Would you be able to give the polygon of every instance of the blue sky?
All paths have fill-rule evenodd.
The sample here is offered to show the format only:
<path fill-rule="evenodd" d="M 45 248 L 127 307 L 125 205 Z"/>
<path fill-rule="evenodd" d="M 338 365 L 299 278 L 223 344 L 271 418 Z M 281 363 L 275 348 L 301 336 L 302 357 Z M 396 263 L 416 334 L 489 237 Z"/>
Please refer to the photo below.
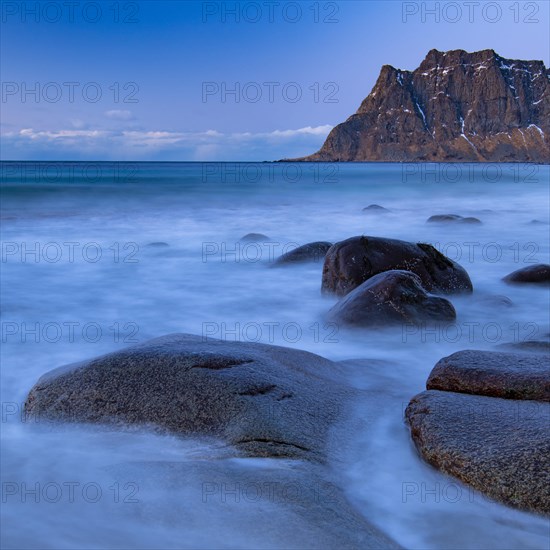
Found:
<path fill-rule="evenodd" d="M 2 82 L 0 158 L 18 160 L 268 160 L 305 155 L 317 151 L 331 128 L 354 112 L 373 86 L 383 63 L 413 71 L 431 48 L 476 50 L 492 48 L 504 57 L 550 61 L 550 2 L 459 2 L 343 1 L 339 2 L 267 0 L 235 2 L 127 2 L 32 1 L 18 2 L 3 0 L 0 41 L 0 78 Z"/>

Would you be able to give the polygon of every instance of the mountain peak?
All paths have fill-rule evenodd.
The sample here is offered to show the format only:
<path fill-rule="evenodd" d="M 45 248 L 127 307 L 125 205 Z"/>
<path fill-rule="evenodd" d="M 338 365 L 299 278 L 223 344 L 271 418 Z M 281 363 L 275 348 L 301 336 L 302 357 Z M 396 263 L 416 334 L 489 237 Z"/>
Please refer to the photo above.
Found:
<path fill-rule="evenodd" d="M 443 52 L 432 48 L 415 71 L 404 71 L 389 65 L 384 65 L 371 92 L 364 100 L 356 113 L 333 129 L 319 152 L 302 160 L 337 161 L 486 161 L 550 162 L 550 73 L 542 61 L 509 60 L 501 57 L 492 48 L 470 53 L 460 49 Z"/>

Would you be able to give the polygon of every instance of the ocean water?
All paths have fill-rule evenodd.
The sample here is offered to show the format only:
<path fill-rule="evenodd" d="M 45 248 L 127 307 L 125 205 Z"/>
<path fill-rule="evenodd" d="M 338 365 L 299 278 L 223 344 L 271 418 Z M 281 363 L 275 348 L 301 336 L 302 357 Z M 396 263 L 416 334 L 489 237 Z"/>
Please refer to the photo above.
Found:
<path fill-rule="evenodd" d="M 40 376 L 55 367 L 86 359 L 172 332 L 187 332 L 216 338 L 250 340 L 305 349 L 336 361 L 371 359 L 345 363 L 348 382 L 366 394 L 355 413 L 361 429 L 335 465 L 335 476 L 352 503 L 374 524 L 406 548 L 548 548 L 548 520 L 494 503 L 424 464 L 417 455 L 402 417 L 409 399 L 422 390 L 431 368 L 442 357 L 460 349 L 496 349 L 503 344 L 549 338 L 549 289 L 506 286 L 501 277 L 530 263 L 549 263 L 549 166 L 490 164 L 486 165 L 193 163 L 3 163 L 1 164 L 1 259 L 2 548 L 276 548 L 308 539 L 308 530 L 290 513 L 284 498 L 224 495 L 206 481 L 200 464 L 213 459 L 229 480 L 293 471 L 294 466 L 286 461 L 235 460 L 222 456 L 218 442 L 172 437 L 142 430 L 117 431 L 95 426 L 45 426 L 26 421 L 21 413 L 26 394 Z M 320 295 L 322 262 L 276 269 L 272 268 L 274 258 L 298 245 L 317 240 L 337 241 L 360 234 L 431 243 L 468 270 L 476 292 L 470 296 L 450 297 L 458 313 L 457 322 L 431 330 L 409 326 L 380 330 L 348 330 L 325 322 L 324 315 L 336 300 Z M 483 225 L 426 224 L 428 216 L 448 213 L 478 217 Z M 187 483 L 178 483 L 158 465 L 168 468 L 184 464 Z M 240 238 L 250 232 L 266 234 L 270 242 L 241 243 Z M 391 211 L 385 214 L 362 212 L 363 207 L 375 203 Z M 148 476 L 152 464 L 164 475 Z"/>

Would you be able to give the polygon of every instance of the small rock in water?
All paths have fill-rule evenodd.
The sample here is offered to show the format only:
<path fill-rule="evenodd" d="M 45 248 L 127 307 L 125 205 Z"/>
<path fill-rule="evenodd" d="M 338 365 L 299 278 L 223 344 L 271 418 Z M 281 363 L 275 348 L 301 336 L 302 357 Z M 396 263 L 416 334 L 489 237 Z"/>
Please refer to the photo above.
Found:
<path fill-rule="evenodd" d="M 270 241 L 270 238 L 263 234 L 257 233 L 248 233 L 240 239 L 240 242 L 255 242 Z"/>
<path fill-rule="evenodd" d="M 535 284 L 546 285 L 550 284 L 550 265 L 546 264 L 537 264 L 514 271 L 502 279 L 505 282 L 511 284 Z"/>
<path fill-rule="evenodd" d="M 372 204 L 368 206 L 364 208 L 363 207 L 363 212 L 384 213 L 388 213 L 391 211 L 379 205 L 375 204 Z"/>
<path fill-rule="evenodd" d="M 463 217 L 458 215 L 452 214 L 446 214 L 442 215 L 434 215 L 430 217 L 427 221 L 427 223 L 452 223 L 475 224 L 479 224 L 483 223 L 477 218 L 473 217 Z"/>
<path fill-rule="evenodd" d="M 401 270 L 391 270 L 379 274 L 372 277 L 341 299 L 329 312 L 330 319 L 335 322 L 355 326 L 381 326 L 395 324 L 417 324 L 423 321 L 443 321 L 452 322 L 456 317 L 456 312 L 451 303 L 446 299 L 428 294 L 422 287 L 420 278 L 414 273 Z"/>

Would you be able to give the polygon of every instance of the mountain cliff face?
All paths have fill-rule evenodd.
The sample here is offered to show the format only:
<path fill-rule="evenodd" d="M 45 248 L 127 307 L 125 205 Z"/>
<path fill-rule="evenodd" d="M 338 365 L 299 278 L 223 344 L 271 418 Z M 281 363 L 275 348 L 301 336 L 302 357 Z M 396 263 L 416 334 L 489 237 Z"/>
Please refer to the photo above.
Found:
<path fill-rule="evenodd" d="M 497 161 L 550 163 L 550 72 L 541 61 L 506 60 L 490 49 L 472 53 L 461 50 L 442 52 L 432 49 L 415 71 L 403 71 L 388 65 L 383 66 L 373 90 L 363 101 L 357 112 L 330 132 L 322 148 L 315 154 L 297 160 L 310 161 Z"/>

